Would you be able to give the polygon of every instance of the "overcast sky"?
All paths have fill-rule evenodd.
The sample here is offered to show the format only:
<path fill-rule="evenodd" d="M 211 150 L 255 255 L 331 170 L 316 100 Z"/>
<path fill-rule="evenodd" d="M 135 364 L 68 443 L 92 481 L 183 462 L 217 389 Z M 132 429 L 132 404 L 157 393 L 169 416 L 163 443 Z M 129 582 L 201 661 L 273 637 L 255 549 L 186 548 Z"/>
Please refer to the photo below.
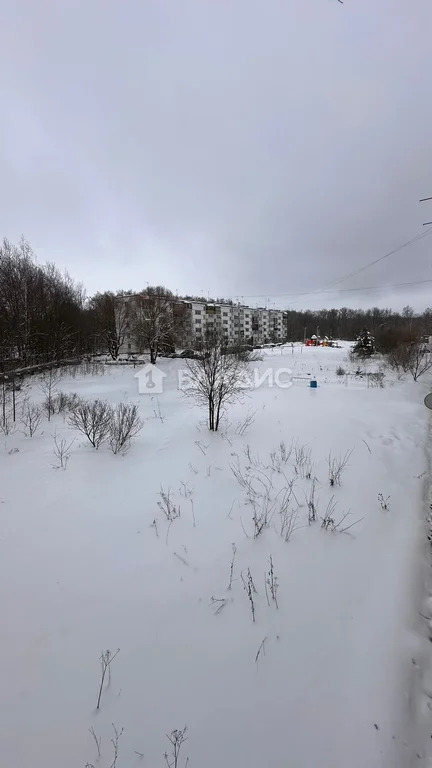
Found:
<path fill-rule="evenodd" d="M 432 194 L 432 1 L 426 0 L 250 0 L 5 0 L 1 5 L 0 84 L 0 235 L 15 241 L 23 234 L 31 243 L 40 262 L 53 261 L 85 284 L 88 292 L 162 284 L 180 293 L 222 295 L 253 303 L 298 307 L 382 305 L 398 308 L 409 302 L 419 309 L 432 304 L 432 234 L 360 274 L 323 293 L 314 292 L 425 231 L 421 224 L 432 219 L 432 202 L 419 204 L 418 199 Z M 430 284 L 395 289 L 354 291 L 423 280 Z"/>

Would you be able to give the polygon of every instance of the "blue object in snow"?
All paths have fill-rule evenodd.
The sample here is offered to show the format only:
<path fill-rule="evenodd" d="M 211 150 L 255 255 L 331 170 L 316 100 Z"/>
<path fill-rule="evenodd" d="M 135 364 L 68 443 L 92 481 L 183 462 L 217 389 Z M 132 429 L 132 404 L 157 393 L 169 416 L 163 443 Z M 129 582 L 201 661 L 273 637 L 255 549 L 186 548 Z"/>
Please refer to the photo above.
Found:
<path fill-rule="evenodd" d="M 310 383 L 310 387 L 313 388 L 317 388 L 317 381 L 315 380 L 311 380 Z"/>

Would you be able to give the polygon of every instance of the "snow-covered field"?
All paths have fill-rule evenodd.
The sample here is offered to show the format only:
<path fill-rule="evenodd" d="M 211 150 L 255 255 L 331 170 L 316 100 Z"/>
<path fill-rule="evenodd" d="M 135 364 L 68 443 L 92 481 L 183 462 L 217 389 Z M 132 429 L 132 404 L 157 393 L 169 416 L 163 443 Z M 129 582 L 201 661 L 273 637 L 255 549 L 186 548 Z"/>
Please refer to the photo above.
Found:
<path fill-rule="evenodd" d="M 204 413 L 183 398 L 176 385 L 182 360 L 160 360 L 160 368 L 167 374 L 162 395 L 139 395 L 133 367 L 107 367 L 105 375 L 63 379 L 57 389 L 116 402 L 138 402 L 145 425 L 126 456 L 114 456 L 105 445 L 96 451 L 58 415 L 30 440 L 19 432 L 8 436 L 0 456 L 0 591 L 2 614 L 0 637 L 0 763 L 5 768 L 102 768 L 160 768 L 173 761 L 167 734 L 188 726 L 177 766 L 195 768 L 404 768 L 411 765 L 429 765 L 424 757 L 428 708 L 428 661 L 427 622 L 418 612 L 429 615 L 423 579 L 426 558 L 425 521 L 427 411 L 422 402 L 429 382 L 399 381 L 387 373 L 384 388 L 368 387 L 365 378 L 335 376 L 338 365 L 352 371 L 346 345 L 339 349 L 284 348 L 267 352 L 258 369 L 290 367 L 298 378 L 290 388 L 264 385 L 248 392 L 244 403 L 231 407 L 219 434 L 207 432 Z M 66 471 L 54 469 L 53 434 L 75 439 Z M 96 711 L 102 650 L 121 650 L 111 664 L 111 681 L 102 694 L 100 711 Z M 327 459 L 352 451 L 340 485 L 329 486 Z M 182 513 L 170 526 L 158 503 L 162 487 Z M 258 515 L 267 508 L 269 525 L 254 539 L 253 498 Z M 330 516 L 339 530 L 321 527 L 331 497 L 336 507 Z M 316 521 L 308 525 L 308 508 L 314 477 Z M 277 606 L 271 595 L 270 555 L 277 580 Z M 253 423 L 239 435 L 247 409 L 254 412 Z M 113 723 L 120 734 L 115 764 Z M 307 375 L 318 377 L 318 389 L 308 387 Z M 247 593 L 249 568 L 256 591 Z M 101 759 L 89 729 L 100 739 Z M 228 589 L 234 544 L 233 586 Z M 231 468 L 240 473 L 247 487 L 241 487 Z M 35 383 L 30 396 L 42 399 Z"/>

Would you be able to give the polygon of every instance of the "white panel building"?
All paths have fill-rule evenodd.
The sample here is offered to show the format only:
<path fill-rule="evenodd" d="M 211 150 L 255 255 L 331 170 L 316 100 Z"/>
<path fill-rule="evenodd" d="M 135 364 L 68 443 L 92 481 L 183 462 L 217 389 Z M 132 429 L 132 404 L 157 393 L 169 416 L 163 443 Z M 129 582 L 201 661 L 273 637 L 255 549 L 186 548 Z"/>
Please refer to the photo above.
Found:
<path fill-rule="evenodd" d="M 194 347 L 205 339 L 207 333 L 216 332 L 224 338 L 228 344 L 237 344 L 258 345 L 283 342 L 286 336 L 284 318 L 284 312 L 280 310 L 261 308 L 253 308 L 239 304 L 217 303 L 201 300 L 186 300 L 178 298 L 173 300 L 171 309 L 177 345 L 181 348 Z M 134 294 L 118 298 L 119 308 L 126 303 L 130 316 L 130 320 L 124 342 L 120 352 L 133 354 L 139 352 L 133 332 L 133 322 Z"/>

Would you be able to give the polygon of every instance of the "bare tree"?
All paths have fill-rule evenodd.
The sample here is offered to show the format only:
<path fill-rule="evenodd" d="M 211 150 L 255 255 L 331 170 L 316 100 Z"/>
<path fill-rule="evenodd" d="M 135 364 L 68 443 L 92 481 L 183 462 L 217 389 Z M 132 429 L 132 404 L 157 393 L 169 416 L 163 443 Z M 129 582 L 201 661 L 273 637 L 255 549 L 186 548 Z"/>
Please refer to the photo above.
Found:
<path fill-rule="evenodd" d="M 54 443 L 54 454 L 60 464 L 53 468 L 59 469 L 60 468 L 66 470 L 68 461 L 70 457 L 70 450 L 75 440 L 68 441 L 64 438 L 59 439 L 56 433 L 53 437 Z"/>
<path fill-rule="evenodd" d="M 76 428 L 86 436 L 94 448 L 98 449 L 103 442 L 107 439 L 110 431 L 112 420 L 112 407 L 106 402 L 98 400 L 92 401 L 79 400 L 74 404 L 68 420 L 69 425 Z"/>
<path fill-rule="evenodd" d="M 42 411 L 40 407 L 35 404 L 28 401 L 28 398 L 23 404 L 20 422 L 24 427 L 24 433 L 26 437 L 33 437 L 42 422 Z"/>
<path fill-rule="evenodd" d="M 225 342 L 217 335 L 209 335 L 204 344 L 197 359 L 186 360 L 189 381 L 183 393 L 197 404 L 206 407 L 208 412 L 208 426 L 210 431 L 218 431 L 221 416 L 225 406 L 242 399 L 243 391 L 250 368 L 251 359 L 248 353 L 227 353 Z"/>
<path fill-rule="evenodd" d="M 113 360 L 117 359 L 128 332 L 130 320 L 128 310 L 128 305 L 123 299 L 121 294 L 116 294 L 109 292 L 95 294 L 90 300 L 89 305 L 94 314 L 95 326 L 95 335 L 98 346 L 108 353 Z"/>
<path fill-rule="evenodd" d="M 139 410 L 137 405 L 133 404 L 119 403 L 112 412 L 109 436 L 109 445 L 113 453 L 126 452 L 130 446 L 131 439 L 143 428 L 143 423 L 139 417 Z"/>
<path fill-rule="evenodd" d="M 417 343 L 412 345 L 411 344 L 408 365 L 408 370 L 411 374 L 415 382 L 421 376 L 432 368 L 432 355 L 424 343 Z"/>
<path fill-rule="evenodd" d="M 133 321 L 133 331 L 140 349 L 150 351 L 150 363 L 155 364 L 160 351 L 164 348 L 173 346 L 175 333 L 173 317 L 173 306 L 174 298 L 173 294 L 163 287 L 149 287 L 135 298 L 135 315 Z"/>
<path fill-rule="evenodd" d="M 54 398 L 58 383 L 60 382 L 62 375 L 60 369 L 51 367 L 47 373 L 42 376 L 39 386 L 40 389 L 45 396 L 44 407 L 47 413 L 48 421 L 50 421 L 52 416 L 55 412 Z"/>

